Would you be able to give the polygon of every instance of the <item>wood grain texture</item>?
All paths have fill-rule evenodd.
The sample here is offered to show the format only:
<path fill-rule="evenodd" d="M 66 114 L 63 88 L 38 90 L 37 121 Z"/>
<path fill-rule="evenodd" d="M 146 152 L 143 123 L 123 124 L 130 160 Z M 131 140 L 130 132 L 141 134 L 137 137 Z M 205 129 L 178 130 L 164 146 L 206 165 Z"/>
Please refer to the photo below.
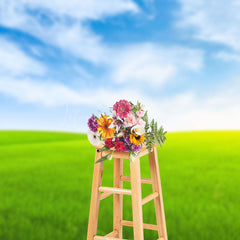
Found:
<path fill-rule="evenodd" d="M 162 238 L 165 240 L 167 240 L 167 233 L 165 217 L 162 192 L 160 177 L 159 167 L 158 160 L 157 151 L 156 147 L 154 147 L 152 152 L 149 155 L 149 162 L 150 166 L 151 176 L 153 182 L 152 184 L 153 192 L 157 192 L 160 194 L 154 200 L 155 207 L 156 217 L 158 228 L 158 234 L 160 239 Z"/>
<path fill-rule="evenodd" d="M 123 176 L 123 158 L 128 158 L 128 153 L 120 153 L 114 152 L 114 168 L 113 187 L 107 187 L 101 186 L 104 161 L 94 165 L 94 169 L 92 187 L 91 203 L 90 208 L 88 229 L 87 240 L 122 240 L 122 226 L 132 226 L 133 228 L 135 240 L 144 240 L 144 229 L 154 230 L 158 231 L 159 239 L 157 240 L 168 240 L 167 233 L 164 210 L 162 193 L 156 145 L 155 144 L 149 156 L 149 160 L 151 175 L 151 179 L 141 178 L 140 167 L 140 157 L 149 153 L 148 151 L 144 146 L 133 163 L 130 161 L 130 177 L 126 176 Z M 113 231 L 105 236 L 96 236 L 97 229 L 99 206 L 99 201 L 113 194 Z M 155 208 L 157 223 L 157 225 L 143 223 L 142 205 L 152 200 L 154 199 Z M 123 195 L 132 195 L 132 205 L 133 221 L 127 221 L 122 219 L 123 215 Z M 143 199 L 142 198 L 142 194 L 141 183 L 152 184 L 153 193 Z M 99 152 L 96 148 L 95 158 L 95 162 L 103 156 L 107 154 L 110 151 Z M 123 189 L 123 181 L 127 181 L 131 182 L 131 189 Z"/>
<path fill-rule="evenodd" d="M 101 186 L 100 188 L 99 186 L 99 191 L 102 192 L 110 193 L 115 194 L 120 194 L 131 195 L 132 193 L 132 191 L 128 189 L 116 188 L 111 187 L 107 187 Z"/>
<path fill-rule="evenodd" d="M 102 156 L 105 156 L 110 153 L 113 152 L 112 158 L 113 156 L 113 158 L 122 159 L 129 159 L 129 153 L 127 152 L 120 152 L 120 153 L 116 151 L 108 150 L 102 152 Z M 138 156 L 139 158 L 147 154 L 148 154 L 148 149 L 147 151 L 146 145 L 142 145 L 141 151 L 139 152 Z M 102 145 L 98 145 L 100 146 L 95 146 L 97 150 L 99 150 L 104 146 Z M 156 144 L 154 144 L 154 147 L 158 145 Z M 153 149 L 152 150 L 153 152 Z"/>
<path fill-rule="evenodd" d="M 152 180 L 148 178 L 141 178 L 141 183 L 148 184 L 152 184 Z M 129 176 L 122 176 L 120 177 L 121 181 L 125 181 L 130 182 L 131 180 Z"/>
<path fill-rule="evenodd" d="M 112 195 L 112 193 L 102 193 L 100 196 L 100 200 L 102 200 L 106 198 L 107 198 L 107 197 Z"/>
<path fill-rule="evenodd" d="M 136 157 L 135 161 L 130 163 L 131 186 L 132 192 L 132 203 L 133 221 L 134 235 L 134 239 L 139 240 L 143 240 L 144 238 L 143 225 L 142 203 L 142 197 L 141 184 L 140 165 L 140 159 Z"/>
<path fill-rule="evenodd" d="M 121 194 L 114 194 L 113 199 L 113 229 L 117 231 L 118 235 L 117 233 L 116 237 L 121 238 L 122 238 L 122 227 L 121 223 L 123 212 L 123 195 Z M 114 161 L 114 171 L 113 184 L 114 188 L 123 188 L 123 183 L 120 179 L 120 177 L 123 173 L 123 159 L 119 159 L 115 158 Z"/>
<path fill-rule="evenodd" d="M 158 230 L 158 226 L 156 225 L 151 224 L 143 223 L 143 228 L 146 229 L 153 230 L 157 231 Z M 124 226 L 126 226 L 133 227 L 133 223 L 132 221 L 122 220 L 121 224 Z"/>
<path fill-rule="evenodd" d="M 118 233 L 115 229 L 114 231 L 113 231 L 103 237 L 116 237 Z"/>
<path fill-rule="evenodd" d="M 128 239 L 123 239 L 110 237 L 96 236 L 95 235 L 94 240 L 126 240 Z"/>
<path fill-rule="evenodd" d="M 159 193 L 157 192 L 155 192 L 149 195 L 143 199 L 142 200 L 142 205 L 143 205 L 152 200 L 159 196 Z"/>
<path fill-rule="evenodd" d="M 97 152 L 97 149 L 95 155 L 94 169 L 92 185 L 91 201 L 90 205 L 90 209 L 88 227 L 87 240 L 93 240 L 97 232 L 98 216 L 99 212 L 100 194 L 99 190 L 98 190 L 101 185 L 102 181 L 103 166 L 103 162 L 102 162 L 95 164 L 96 161 L 101 158 L 101 153 Z"/>

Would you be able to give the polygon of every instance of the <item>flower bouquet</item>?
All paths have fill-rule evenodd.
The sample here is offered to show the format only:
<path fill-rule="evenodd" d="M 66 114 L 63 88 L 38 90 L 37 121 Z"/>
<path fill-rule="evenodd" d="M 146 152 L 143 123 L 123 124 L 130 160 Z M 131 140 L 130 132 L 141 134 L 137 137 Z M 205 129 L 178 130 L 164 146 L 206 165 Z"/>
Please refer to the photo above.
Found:
<path fill-rule="evenodd" d="M 93 114 L 88 120 L 88 125 L 89 129 L 88 134 L 88 138 L 91 144 L 95 146 L 102 146 L 99 151 L 109 150 L 110 153 L 98 160 L 96 163 L 106 160 L 111 160 L 114 151 L 121 152 L 128 152 L 130 161 L 134 161 L 141 149 L 144 144 L 150 153 L 155 142 L 160 146 L 164 143 L 166 139 L 165 135 L 167 131 L 164 131 L 163 127 L 158 128 L 157 123 L 153 118 L 149 124 L 149 121 L 147 111 L 144 110 L 144 106 L 138 101 L 136 105 L 126 100 L 121 100 L 116 102 L 111 109 L 111 116 L 101 113 L 99 117 L 98 117 Z"/>

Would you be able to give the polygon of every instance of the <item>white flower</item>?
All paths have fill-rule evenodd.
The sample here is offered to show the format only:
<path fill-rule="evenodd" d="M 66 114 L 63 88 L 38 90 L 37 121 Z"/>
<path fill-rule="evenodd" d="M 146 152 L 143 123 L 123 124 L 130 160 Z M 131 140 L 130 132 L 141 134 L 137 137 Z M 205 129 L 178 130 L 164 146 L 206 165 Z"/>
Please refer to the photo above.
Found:
<path fill-rule="evenodd" d="M 123 137 L 125 134 L 125 132 L 121 131 L 117 134 L 117 137 Z"/>
<path fill-rule="evenodd" d="M 144 110 L 144 107 L 146 107 L 142 104 L 140 104 L 140 110 Z"/>
<path fill-rule="evenodd" d="M 112 112 L 112 116 L 113 118 L 116 117 L 116 111 L 114 109 Z"/>
<path fill-rule="evenodd" d="M 100 135 L 99 132 L 95 132 L 97 133 L 90 131 L 92 130 L 88 130 L 88 139 L 91 144 L 95 146 L 100 145 L 103 143 L 100 139 Z"/>
<path fill-rule="evenodd" d="M 136 126 L 132 127 L 131 132 L 135 132 L 137 135 L 141 135 L 145 134 L 145 130 L 144 126 L 140 125 L 134 125 Z"/>

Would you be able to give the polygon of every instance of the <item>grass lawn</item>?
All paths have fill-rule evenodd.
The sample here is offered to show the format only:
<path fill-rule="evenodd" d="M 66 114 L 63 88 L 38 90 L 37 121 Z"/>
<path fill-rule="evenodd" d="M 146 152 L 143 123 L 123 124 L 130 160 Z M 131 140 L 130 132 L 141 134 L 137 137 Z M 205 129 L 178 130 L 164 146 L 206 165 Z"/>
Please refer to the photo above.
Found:
<path fill-rule="evenodd" d="M 94 156 L 94 148 L 89 144 L 85 135 L 75 134 L 46 132 L 0 131 L 0 240 L 86 240 Z M 169 240 L 219 240 L 223 239 L 240 240 L 240 131 L 213 131 L 211 132 L 189 132 L 171 133 L 167 135 L 168 140 L 163 148 L 158 150 L 159 161 Z M 98 230 L 100 236 L 112 231 L 112 196 L 101 202 Z M 104 162 L 103 185 L 112 187 L 112 175 L 113 169 L 111 161 Z M 144 222 L 155 224 L 154 206 L 152 201 L 143 207 Z M 131 196 L 124 196 L 124 219 L 131 220 Z M 147 157 L 141 159 L 142 177 L 150 177 L 150 174 Z M 155 231 L 145 230 L 145 240 L 153 240 L 158 238 Z M 124 238 L 133 239 L 132 228 L 124 227 Z M 143 184 L 143 197 L 151 193 L 151 186 Z M 129 174 L 129 165 L 128 160 L 124 160 L 124 174 Z M 124 183 L 124 188 L 130 188 L 129 183 Z"/>

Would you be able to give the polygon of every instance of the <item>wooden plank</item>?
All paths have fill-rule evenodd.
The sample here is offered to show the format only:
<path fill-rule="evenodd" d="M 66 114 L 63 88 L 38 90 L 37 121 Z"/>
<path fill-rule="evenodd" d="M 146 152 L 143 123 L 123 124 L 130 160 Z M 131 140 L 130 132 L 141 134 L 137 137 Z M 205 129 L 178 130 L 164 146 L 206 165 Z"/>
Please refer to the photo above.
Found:
<path fill-rule="evenodd" d="M 146 229 L 151 230 L 158 231 L 158 226 L 156 225 L 143 223 L 143 228 Z M 126 226 L 133 227 L 133 223 L 132 221 L 122 220 L 121 224 L 124 226 Z"/>
<path fill-rule="evenodd" d="M 155 192 L 149 195 L 143 199 L 142 200 L 142 205 L 143 205 L 152 200 L 159 196 L 158 192 Z"/>
<path fill-rule="evenodd" d="M 149 156 L 149 162 L 150 166 L 151 176 L 153 182 L 152 184 L 153 192 L 158 192 L 159 194 L 159 196 L 154 199 L 155 209 L 156 213 L 156 217 L 158 228 L 158 234 L 160 239 L 163 238 L 164 240 L 168 240 L 167 233 L 165 217 L 162 192 L 160 177 L 159 166 L 158 161 L 157 150 L 155 146 L 153 149 L 153 150 Z"/>
<path fill-rule="evenodd" d="M 141 184 L 140 165 L 140 159 L 137 157 L 134 162 L 131 162 L 130 165 L 131 182 L 132 194 L 132 203 L 133 221 L 134 239 L 139 240 L 143 240 L 144 238 L 143 227 L 143 223 L 142 204 L 141 205 L 142 197 Z"/>
<path fill-rule="evenodd" d="M 100 188 L 99 186 L 99 191 L 101 192 L 105 192 L 115 194 L 120 194 L 131 195 L 132 193 L 132 191 L 128 189 L 117 188 L 109 187 L 105 187 L 101 186 Z"/>
<path fill-rule="evenodd" d="M 117 233 L 116 237 L 118 238 L 122 238 L 122 227 L 121 223 L 123 212 L 123 195 L 121 194 L 114 194 L 113 199 L 113 229 L 117 231 Z M 114 170 L 113 187 L 123 189 L 123 183 L 120 179 L 120 177 L 123 173 L 123 159 L 114 158 Z"/>
<path fill-rule="evenodd" d="M 148 178 L 141 178 L 141 183 L 148 184 L 152 184 L 152 180 Z M 125 181 L 130 182 L 131 181 L 129 176 L 122 176 L 120 177 L 121 181 Z"/>
<path fill-rule="evenodd" d="M 115 229 L 114 231 L 113 231 L 103 237 L 116 237 L 118 233 Z"/>
<path fill-rule="evenodd" d="M 124 159 L 129 159 L 129 153 L 127 152 L 119 152 L 121 153 L 114 151 L 113 154 L 113 158 Z M 148 150 L 146 149 L 146 145 L 143 145 L 141 149 L 141 151 L 138 155 L 139 158 L 147 154 L 148 154 Z M 104 151 L 102 152 L 102 156 L 104 156 L 110 153 L 111 152 L 113 151 L 107 150 L 109 151 Z M 98 145 L 100 146 L 95 146 L 97 150 L 99 150 L 104 146 L 102 145 Z M 155 147 L 158 144 L 154 144 Z M 153 149 L 152 150 L 153 152 Z"/>
<path fill-rule="evenodd" d="M 114 151 L 112 156 L 113 158 L 122 159 L 129 159 L 129 153 L 127 152 L 120 152 Z M 102 156 L 106 156 L 108 154 L 112 152 L 113 151 L 106 150 L 102 152 Z"/>
<path fill-rule="evenodd" d="M 145 147 L 144 150 L 143 148 L 139 154 L 138 153 L 138 158 L 139 158 L 149 153 L 147 149 Z"/>
<path fill-rule="evenodd" d="M 128 239 L 123 239 L 110 237 L 96 236 L 95 235 L 94 240 L 126 240 Z"/>
<path fill-rule="evenodd" d="M 112 195 L 112 193 L 103 193 L 101 194 L 100 195 L 100 200 L 102 200 L 106 198 L 107 198 L 107 197 Z"/>
<path fill-rule="evenodd" d="M 97 150 L 96 149 L 95 157 L 94 168 L 92 186 L 91 200 L 90 207 L 89 218 L 88 227 L 87 240 L 93 240 L 97 232 L 97 228 L 99 211 L 100 193 L 98 190 L 101 185 L 102 181 L 103 166 L 103 162 L 102 162 L 95 164 L 96 161 L 101 158 L 101 153 L 97 152 Z"/>

